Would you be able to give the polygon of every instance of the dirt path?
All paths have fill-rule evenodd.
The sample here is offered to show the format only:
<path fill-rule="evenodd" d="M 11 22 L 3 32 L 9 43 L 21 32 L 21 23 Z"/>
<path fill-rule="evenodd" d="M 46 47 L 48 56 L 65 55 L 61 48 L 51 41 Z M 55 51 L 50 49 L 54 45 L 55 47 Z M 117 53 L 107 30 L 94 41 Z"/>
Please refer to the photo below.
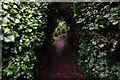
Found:
<path fill-rule="evenodd" d="M 71 54 L 72 52 L 67 43 L 63 40 L 57 39 L 59 38 L 55 38 L 55 46 L 54 47 L 49 49 L 47 52 L 47 55 L 48 53 L 50 60 L 49 58 L 47 69 L 47 75 L 46 73 L 45 78 L 50 78 L 48 79 L 52 78 L 50 79 L 57 78 L 70 78 L 68 79 L 73 78 L 74 78 L 73 71 L 74 71 L 73 68 L 72 59 Z M 80 80 L 82 79 L 77 79 Z"/>
<path fill-rule="evenodd" d="M 51 55 L 51 59 L 50 64 L 48 69 L 48 73 L 47 77 L 50 78 L 73 78 L 73 76 L 72 72 L 73 74 L 72 70 L 73 72 L 72 67 L 71 58 L 70 54 L 71 52 L 67 47 L 67 46 L 66 42 L 57 38 L 55 38 L 56 42 L 55 43 L 55 47 L 49 51 L 50 53 L 49 54 Z"/>

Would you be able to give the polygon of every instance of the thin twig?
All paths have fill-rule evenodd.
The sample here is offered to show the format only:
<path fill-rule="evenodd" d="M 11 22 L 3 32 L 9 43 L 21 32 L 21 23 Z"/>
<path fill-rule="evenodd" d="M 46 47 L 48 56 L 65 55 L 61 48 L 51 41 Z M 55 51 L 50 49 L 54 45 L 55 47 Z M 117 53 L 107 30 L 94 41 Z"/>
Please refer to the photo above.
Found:
<path fill-rule="evenodd" d="M 100 36 L 105 39 L 105 42 L 109 43 L 110 41 L 108 39 L 101 35 L 95 32 L 96 35 Z"/>

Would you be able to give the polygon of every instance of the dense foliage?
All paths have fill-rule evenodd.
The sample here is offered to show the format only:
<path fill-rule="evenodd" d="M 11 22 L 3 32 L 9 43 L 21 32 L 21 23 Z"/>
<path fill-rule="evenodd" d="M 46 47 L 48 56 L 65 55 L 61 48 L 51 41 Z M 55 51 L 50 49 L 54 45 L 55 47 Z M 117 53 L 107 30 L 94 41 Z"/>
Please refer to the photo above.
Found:
<path fill-rule="evenodd" d="M 117 3 L 76 3 L 53 3 L 25 2 L 2 2 L 2 9 L 3 9 L 0 13 L 2 16 L 2 26 L 0 26 L 3 30 L 2 29 L 3 34 L 0 34 L 1 40 L 3 40 L 3 61 L 4 63 L 2 64 L 3 68 L 3 76 L 4 80 L 22 79 L 26 78 L 27 79 L 34 79 L 33 72 L 34 62 L 36 58 L 36 54 L 35 49 L 41 49 L 42 44 L 46 44 L 48 39 L 48 42 L 52 42 L 51 39 L 53 34 L 58 37 L 58 35 L 62 33 L 62 37 L 64 37 L 63 33 L 68 33 L 64 36 L 66 37 L 67 34 L 68 40 L 72 46 L 77 52 L 78 58 L 78 64 L 83 67 L 85 74 L 86 74 L 91 78 L 100 78 L 107 79 L 105 78 L 113 79 L 120 78 L 120 62 L 119 64 L 120 56 L 120 18 L 119 16 L 120 12 L 120 5 Z M 56 21 L 59 16 L 63 16 L 61 17 L 64 18 L 65 22 L 63 21 L 59 21 L 56 25 Z M 69 24 L 70 28 L 71 29 L 67 29 Z M 57 35 L 52 32 L 56 31 L 54 32 L 58 34 Z M 58 28 L 55 27 L 58 24 Z M 44 46 L 48 48 L 48 45 Z M 69 30 L 69 32 L 66 31 Z"/>
<path fill-rule="evenodd" d="M 69 29 L 70 28 L 66 26 L 65 21 L 58 21 L 58 27 L 56 28 L 54 34 L 53 32 L 53 37 L 57 37 L 63 39 L 67 38 L 67 32 Z"/>
<path fill-rule="evenodd" d="M 47 3 L 25 2 L 12 2 L 14 3 L 8 2 L 4 2 L 3 1 L 2 6 L 3 11 L 1 12 L 3 21 L 2 19 L 3 24 L 2 25 L 4 37 L 3 40 L 3 63 L 3 76 L 4 80 L 8 80 L 9 79 L 11 80 L 16 79 L 20 79 L 24 78 L 29 79 L 33 79 L 33 69 L 34 65 L 33 63 L 36 58 L 34 50 L 36 48 L 40 48 L 43 43 L 43 42 L 45 38 L 44 31 L 43 31 L 46 26 L 46 21 L 45 17 L 47 17 L 45 13 L 45 12 L 47 9 Z M 3 36 L 2 34 L 1 36 Z"/>
<path fill-rule="evenodd" d="M 85 69 L 86 74 L 88 74 L 90 78 L 107 78 L 111 79 L 120 78 L 120 62 L 119 64 L 120 56 L 120 31 L 120 16 L 119 18 L 120 10 L 120 6 L 118 3 L 114 3 L 110 2 L 112 3 L 73 3 L 71 8 L 74 13 L 73 17 L 76 21 L 77 24 L 81 24 L 75 28 L 73 33 L 71 33 L 72 37 L 73 35 L 77 35 L 77 37 L 75 41 L 73 43 L 74 47 L 77 47 L 78 55 L 78 64 L 84 66 L 84 71 Z"/>

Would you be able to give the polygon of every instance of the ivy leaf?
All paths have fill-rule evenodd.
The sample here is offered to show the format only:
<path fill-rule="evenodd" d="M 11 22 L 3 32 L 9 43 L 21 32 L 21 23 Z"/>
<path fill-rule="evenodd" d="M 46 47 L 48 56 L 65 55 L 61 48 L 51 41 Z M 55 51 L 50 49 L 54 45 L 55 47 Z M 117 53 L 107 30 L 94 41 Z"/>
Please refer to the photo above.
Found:
<path fill-rule="evenodd" d="M 9 70 L 7 66 L 3 71 L 7 73 L 8 71 L 9 73 Z"/>
<path fill-rule="evenodd" d="M 23 64 L 22 68 L 23 70 L 27 69 L 27 65 Z"/>
<path fill-rule="evenodd" d="M 16 16 L 19 20 L 21 17 L 21 15 L 17 14 Z"/>
<path fill-rule="evenodd" d="M 0 34 L 0 40 L 3 40 L 3 34 Z"/>
<path fill-rule="evenodd" d="M 10 29 L 8 28 L 4 28 L 4 33 L 6 33 L 10 31 Z"/>
<path fill-rule="evenodd" d="M 7 22 L 5 20 L 2 25 L 5 26 L 7 26 Z"/>
<path fill-rule="evenodd" d="M 119 9 L 120 8 L 114 7 L 116 8 L 112 8 L 111 11 L 115 11 Z"/>
<path fill-rule="evenodd" d="M 99 46 L 100 48 L 104 47 L 104 44 L 99 44 Z"/>
<path fill-rule="evenodd" d="M 21 20 L 17 19 L 16 18 L 15 23 L 19 23 L 20 21 Z"/>
<path fill-rule="evenodd" d="M 103 17 L 108 18 L 110 14 L 107 14 Z"/>
<path fill-rule="evenodd" d="M 104 25 L 99 25 L 99 27 L 104 28 Z"/>
<path fill-rule="evenodd" d="M 32 29 L 27 29 L 29 33 L 30 31 L 31 33 Z"/>
<path fill-rule="evenodd" d="M 5 5 L 4 3 L 3 7 L 4 9 L 8 9 L 8 5 Z"/>
<path fill-rule="evenodd" d="M 4 21 L 9 22 L 10 20 L 6 17 L 4 17 Z"/>
<path fill-rule="evenodd" d="M 111 24 L 115 25 L 119 22 L 117 21 L 115 21 Z"/>
<path fill-rule="evenodd" d="M 4 41 L 7 42 L 14 42 L 14 35 L 10 35 L 12 36 L 8 36 L 4 38 Z"/>
<path fill-rule="evenodd" d="M 16 4 L 15 6 L 14 4 L 13 8 L 17 8 Z"/>

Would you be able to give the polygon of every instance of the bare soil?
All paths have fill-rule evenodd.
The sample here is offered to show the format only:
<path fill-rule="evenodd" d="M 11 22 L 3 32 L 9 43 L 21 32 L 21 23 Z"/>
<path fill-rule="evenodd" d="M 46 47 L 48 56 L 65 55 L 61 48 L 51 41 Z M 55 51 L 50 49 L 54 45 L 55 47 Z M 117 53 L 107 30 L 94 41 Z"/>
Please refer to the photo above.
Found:
<path fill-rule="evenodd" d="M 47 62 L 46 71 L 45 71 L 46 73 L 43 77 L 42 75 L 42 79 L 49 79 L 47 80 L 52 79 L 57 79 L 61 80 L 62 79 L 67 80 L 65 79 L 71 80 L 72 78 L 72 80 L 76 78 L 78 80 L 85 80 L 85 79 L 84 75 L 80 72 L 80 74 L 76 74 L 79 76 L 75 76 L 74 70 L 77 65 L 75 67 L 75 64 L 74 64 L 72 59 L 75 59 L 71 57 L 72 52 L 69 46 L 66 41 L 62 40 L 58 38 L 53 38 L 55 39 L 54 46 L 55 47 L 48 48 L 50 49 L 45 52 L 45 55 L 46 53 L 49 58 L 49 60 Z"/>

